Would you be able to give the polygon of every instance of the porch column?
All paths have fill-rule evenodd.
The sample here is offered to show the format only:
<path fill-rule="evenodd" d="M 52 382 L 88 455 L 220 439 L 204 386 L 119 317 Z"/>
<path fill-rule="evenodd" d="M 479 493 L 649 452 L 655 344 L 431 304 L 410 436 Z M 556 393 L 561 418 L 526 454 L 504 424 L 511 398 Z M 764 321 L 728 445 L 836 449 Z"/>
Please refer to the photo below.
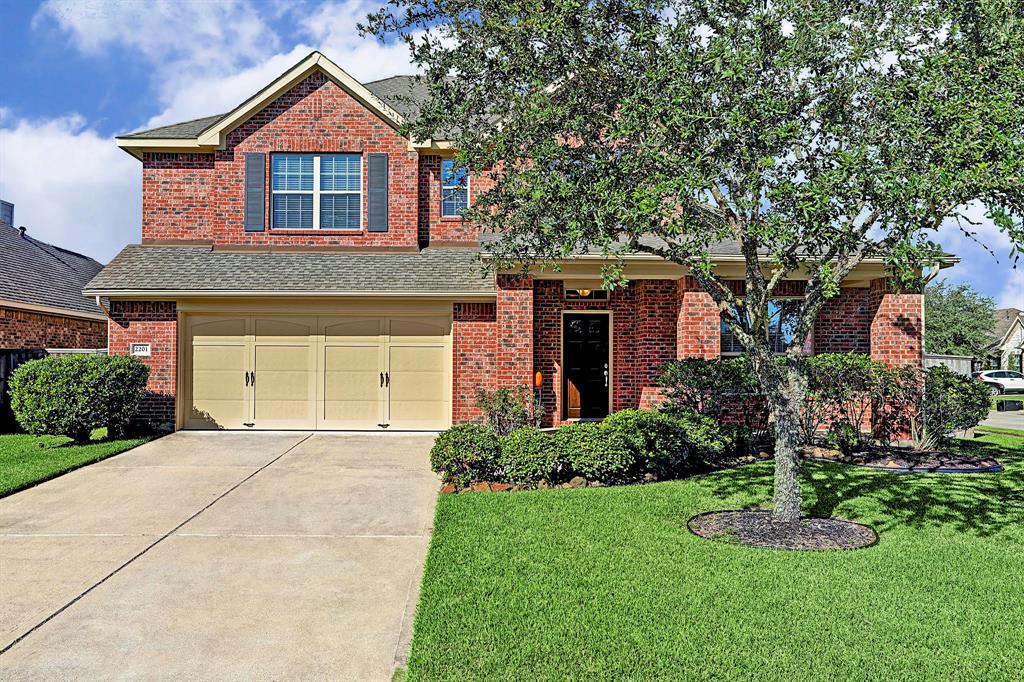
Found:
<path fill-rule="evenodd" d="M 870 359 L 893 366 L 910 365 L 921 367 L 923 363 L 923 295 L 917 292 L 895 292 L 891 279 L 880 278 L 871 281 L 869 290 L 870 334 Z"/>
<path fill-rule="evenodd" d="M 518 385 L 532 387 L 533 363 L 533 281 L 531 277 L 514 275 L 498 275 L 497 279 L 496 316 L 498 331 L 496 378 L 496 388 L 511 388 Z"/>
<path fill-rule="evenodd" d="M 676 359 L 689 358 L 717 359 L 720 355 L 720 315 L 710 294 L 704 292 L 694 277 L 686 276 L 678 280 L 678 308 L 676 328 Z"/>

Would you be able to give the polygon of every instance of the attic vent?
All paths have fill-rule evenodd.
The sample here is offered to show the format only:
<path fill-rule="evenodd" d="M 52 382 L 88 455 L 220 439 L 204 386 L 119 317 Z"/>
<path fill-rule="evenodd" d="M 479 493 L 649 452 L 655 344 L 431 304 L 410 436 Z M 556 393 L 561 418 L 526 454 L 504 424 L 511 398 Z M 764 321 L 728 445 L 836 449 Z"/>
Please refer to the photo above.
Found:
<path fill-rule="evenodd" d="M 14 204 L 10 202 L 0 200 L 0 223 L 4 223 L 13 226 Z"/>

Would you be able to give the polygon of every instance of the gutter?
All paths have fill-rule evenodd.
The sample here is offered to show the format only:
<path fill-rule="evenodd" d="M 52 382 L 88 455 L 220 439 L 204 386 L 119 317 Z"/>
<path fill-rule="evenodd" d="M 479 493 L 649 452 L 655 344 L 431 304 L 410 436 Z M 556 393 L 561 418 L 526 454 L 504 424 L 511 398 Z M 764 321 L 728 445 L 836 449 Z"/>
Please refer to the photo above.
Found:
<path fill-rule="evenodd" d="M 330 298 L 399 298 L 442 299 L 459 298 L 492 299 L 496 297 L 496 291 L 441 291 L 433 292 L 415 291 L 305 291 L 259 290 L 204 290 L 146 289 L 90 289 L 85 294 L 97 297 L 120 298 L 128 297 L 137 298 L 158 298 L 165 299 L 222 297 L 245 298 L 296 298 L 303 297 Z"/>

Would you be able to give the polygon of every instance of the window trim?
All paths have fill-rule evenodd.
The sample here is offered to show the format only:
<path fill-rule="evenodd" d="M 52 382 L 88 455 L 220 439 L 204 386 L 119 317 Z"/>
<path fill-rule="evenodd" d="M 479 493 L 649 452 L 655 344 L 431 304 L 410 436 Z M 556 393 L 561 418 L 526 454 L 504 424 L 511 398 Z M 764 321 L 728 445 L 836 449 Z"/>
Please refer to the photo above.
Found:
<path fill-rule="evenodd" d="M 365 231 L 365 185 L 366 178 L 364 153 L 339 151 L 337 152 L 277 152 L 270 154 L 270 175 L 269 179 L 270 195 L 269 208 L 271 229 L 276 231 L 297 232 L 308 231 L 337 232 L 350 234 Z M 287 156 L 313 156 L 313 190 L 273 190 L 273 168 L 274 158 Z M 325 191 L 320 189 L 320 169 L 322 156 L 354 156 L 359 158 L 359 175 L 358 192 L 350 191 Z M 321 227 L 320 203 L 321 195 L 333 195 L 350 196 L 359 195 L 359 225 L 354 228 L 325 228 Z M 276 225 L 274 206 L 274 195 L 293 195 L 291 194 L 312 195 L 313 201 L 313 223 L 311 227 L 280 227 Z"/>
<path fill-rule="evenodd" d="M 726 322 L 719 314 L 719 339 L 718 348 L 720 357 L 738 357 L 744 355 L 746 351 L 731 351 L 727 352 L 721 350 L 722 344 L 722 326 Z M 814 336 L 813 327 L 808 334 L 804 344 L 804 350 L 809 353 L 813 352 Z M 772 296 L 769 301 L 782 300 L 802 300 L 806 297 L 802 296 L 787 295 L 789 296 Z M 786 351 L 778 351 L 773 349 L 773 355 L 780 356 L 786 354 Z M 771 322 L 770 317 L 766 322 L 766 334 Z"/>
<path fill-rule="evenodd" d="M 440 218 L 448 220 L 464 220 L 463 214 L 446 214 L 444 207 L 444 194 L 446 189 L 454 189 L 459 188 L 459 185 L 444 185 L 444 168 L 445 162 L 452 162 L 454 165 L 454 159 L 450 158 L 442 158 L 439 172 L 440 194 L 439 198 L 440 204 Z M 470 207 L 470 174 L 467 167 L 465 175 L 466 209 Z"/>

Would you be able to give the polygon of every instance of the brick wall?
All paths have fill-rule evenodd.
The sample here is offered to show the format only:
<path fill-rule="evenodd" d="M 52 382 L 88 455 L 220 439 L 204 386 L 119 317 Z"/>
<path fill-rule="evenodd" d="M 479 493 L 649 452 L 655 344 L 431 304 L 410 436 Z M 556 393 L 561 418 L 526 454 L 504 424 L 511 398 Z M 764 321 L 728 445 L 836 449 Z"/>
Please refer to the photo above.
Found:
<path fill-rule="evenodd" d="M 497 332 L 496 303 L 454 303 L 453 308 L 453 413 L 452 417 L 453 423 L 471 421 L 480 417 L 482 412 L 476 407 L 476 394 L 479 389 L 490 391 L 496 389 Z"/>
<path fill-rule="evenodd" d="M 533 326 L 534 306 L 533 283 L 532 278 L 507 275 L 498 275 L 497 280 L 496 311 L 497 330 L 496 369 L 494 380 L 497 386 L 511 388 L 518 385 L 533 386 Z"/>
<path fill-rule="evenodd" d="M 107 326 L 105 322 L 45 314 L 0 306 L 0 349 L 80 348 L 98 349 L 107 347 Z"/>
<path fill-rule="evenodd" d="M 109 328 L 109 353 L 123 355 L 128 353 L 130 344 L 143 342 L 151 344 L 151 356 L 139 358 L 151 368 L 147 387 L 148 394 L 144 402 L 141 416 L 155 425 L 175 425 L 175 415 L 177 344 L 177 318 L 176 303 L 168 301 L 111 301 Z"/>
<path fill-rule="evenodd" d="M 813 330 L 814 353 L 842 353 L 851 352 L 870 353 L 871 314 L 869 296 L 869 290 L 865 288 L 842 288 L 838 296 L 825 302 L 816 318 Z"/>
<path fill-rule="evenodd" d="M 419 231 L 420 245 L 425 246 L 432 244 L 476 244 L 478 240 L 478 231 L 474 224 L 459 218 L 441 217 L 441 155 L 422 155 L 419 160 Z M 469 189 L 471 202 L 483 185 L 480 177 L 472 177 Z"/>
<path fill-rule="evenodd" d="M 896 291 L 888 279 L 882 278 L 871 281 L 868 297 L 868 307 L 870 319 L 870 354 L 872 359 L 892 365 L 910 364 L 920 367 L 923 361 L 923 296 L 919 293 L 905 293 Z"/>
<path fill-rule="evenodd" d="M 199 239 L 221 244 L 334 245 L 416 248 L 418 241 L 418 154 L 408 149 L 408 141 L 320 72 L 310 75 L 226 137 L 225 149 L 211 154 L 144 153 L 143 162 L 143 239 Z M 389 154 L 389 232 L 378 233 L 332 230 L 244 232 L 244 152 L 267 152 L 267 219 L 270 223 L 270 152 L 360 153 L 364 155 L 364 191 L 366 182 L 365 153 L 380 152 Z"/>
<path fill-rule="evenodd" d="M 696 358 L 713 359 L 720 357 L 721 340 L 720 335 L 720 315 L 712 297 L 704 291 L 693 277 L 685 276 L 678 281 L 677 295 L 679 303 L 677 323 L 677 358 Z"/>

